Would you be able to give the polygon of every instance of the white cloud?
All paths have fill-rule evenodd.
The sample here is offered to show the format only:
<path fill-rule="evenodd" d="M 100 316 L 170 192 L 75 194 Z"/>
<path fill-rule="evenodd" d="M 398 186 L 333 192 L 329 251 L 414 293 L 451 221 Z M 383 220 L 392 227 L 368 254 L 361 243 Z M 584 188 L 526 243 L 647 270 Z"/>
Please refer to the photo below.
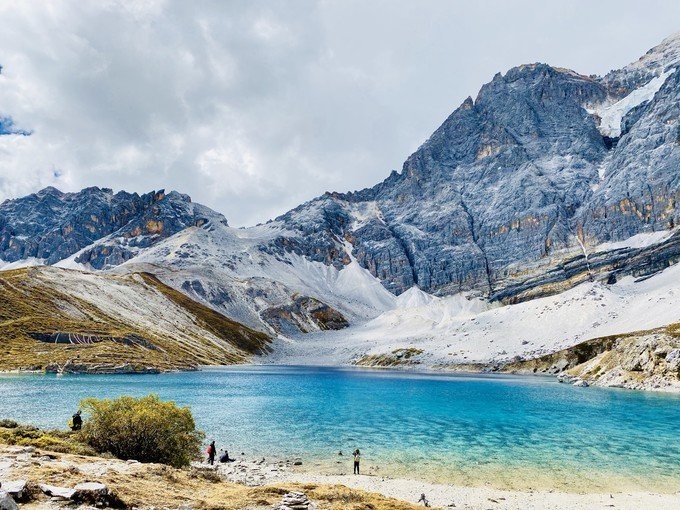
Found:
<path fill-rule="evenodd" d="M 179 190 L 225 214 L 233 225 L 252 224 L 273 217 L 328 190 L 344 191 L 370 186 L 382 180 L 408 156 L 466 96 L 472 94 L 496 72 L 527 61 L 545 61 L 587 73 L 602 73 L 630 62 L 674 30 L 680 9 L 677 2 L 656 2 L 653 9 L 639 7 L 637 2 L 565 2 L 543 5 L 528 1 L 467 3 L 432 0 L 400 4 L 384 0 L 230 2 L 166 0 L 86 2 L 55 0 L 48 2 L 2 2 L 0 41 L 0 115 L 11 115 L 17 127 L 33 130 L 32 137 L 0 136 L 0 200 L 33 192 L 49 184 L 70 191 L 93 185 L 140 192 L 163 188 Z"/>

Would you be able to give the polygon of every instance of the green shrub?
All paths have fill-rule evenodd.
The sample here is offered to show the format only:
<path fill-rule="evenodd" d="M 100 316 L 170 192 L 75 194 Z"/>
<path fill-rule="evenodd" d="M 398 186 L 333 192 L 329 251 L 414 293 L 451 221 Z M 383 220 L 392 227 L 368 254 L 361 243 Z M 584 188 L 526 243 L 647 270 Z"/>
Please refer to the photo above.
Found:
<path fill-rule="evenodd" d="M 0 421 L 0 427 L 5 428 L 14 428 L 18 427 L 18 423 L 16 421 L 8 419 L 3 419 L 1 420 Z"/>
<path fill-rule="evenodd" d="M 190 461 L 200 456 L 204 434 L 196 430 L 193 417 L 188 407 L 180 408 L 173 402 L 162 402 L 156 394 L 138 398 L 123 396 L 112 400 L 84 399 L 80 404 L 87 417 L 80 434 L 83 440 L 100 453 L 108 452 L 121 459 L 133 459 L 143 462 L 153 462 L 167 464 L 177 467 L 188 465 Z"/>

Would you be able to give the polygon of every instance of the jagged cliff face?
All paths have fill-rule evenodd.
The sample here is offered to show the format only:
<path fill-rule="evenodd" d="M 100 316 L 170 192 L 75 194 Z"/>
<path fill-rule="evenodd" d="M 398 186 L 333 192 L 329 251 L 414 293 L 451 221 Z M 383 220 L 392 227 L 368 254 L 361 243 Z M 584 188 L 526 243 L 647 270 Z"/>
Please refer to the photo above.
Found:
<path fill-rule="evenodd" d="M 205 208 L 192 204 L 188 196 L 173 192 L 166 195 L 163 190 L 142 195 L 121 192 L 114 194 L 111 189 L 88 188 L 76 193 L 63 193 L 51 187 L 18 200 L 8 200 L 0 204 L 0 259 L 9 262 L 33 258 L 52 264 L 64 259 L 109 236 L 113 242 L 97 245 L 79 254 L 77 262 L 99 269 L 118 265 L 135 256 L 140 250 L 154 245 L 160 241 L 190 226 L 199 226 L 207 221 L 202 214 Z"/>
<path fill-rule="evenodd" d="M 601 77 L 589 77 L 540 63 L 516 67 L 483 86 L 475 100 L 468 98 L 403 165 L 403 169 L 372 188 L 347 194 L 329 193 L 296 208 L 264 227 L 235 232 L 222 216 L 177 193 L 139 195 L 92 188 L 68 195 L 51 188 L 25 198 L 0 203 L 0 260 L 7 262 L 35 258 L 51 265 L 68 257 L 87 268 L 104 269 L 140 262 L 169 268 L 166 279 L 179 289 L 256 327 L 262 316 L 285 328 L 309 324 L 312 312 L 330 304 L 355 318 L 389 308 L 389 299 L 378 292 L 349 306 L 358 293 L 337 274 L 363 267 L 395 295 L 415 286 L 442 295 L 470 289 L 493 299 L 511 300 L 520 295 L 535 296 L 530 287 L 576 281 L 597 266 L 611 272 L 626 266 L 625 253 L 591 255 L 592 247 L 605 242 L 622 241 L 636 234 L 677 228 L 680 214 L 676 205 L 680 191 L 680 34 L 670 38 L 631 65 Z M 678 235 L 649 263 L 644 253 L 634 253 L 642 265 L 655 269 L 680 259 Z M 329 277 L 338 293 L 327 292 Z M 196 229 L 183 240 L 176 236 Z M 331 324 L 344 324 L 339 316 Z M 287 320 L 298 313 L 303 319 Z"/>
<path fill-rule="evenodd" d="M 473 288 L 493 297 L 530 264 L 537 268 L 557 263 L 565 257 L 588 254 L 588 249 L 603 242 L 624 240 L 636 234 L 674 228 L 678 222 L 677 200 L 680 189 L 680 101 L 680 35 L 667 39 L 634 64 L 599 79 L 542 64 L 519 66 L 485 84 L 474 101 L 469 97 L 405 163 L 400 174 L 395 173 L 374 188 L 348 194 L 328 194 L 279 218 L 284 224 L 300 232 L 306 243 L 287 240 L 287 249 L 299 250 L 311 258 L 340 266 L 347 257 L 342 247 L 351 244 L 351 253 L 395 294 L 415 285 L 440 295 Z"/>

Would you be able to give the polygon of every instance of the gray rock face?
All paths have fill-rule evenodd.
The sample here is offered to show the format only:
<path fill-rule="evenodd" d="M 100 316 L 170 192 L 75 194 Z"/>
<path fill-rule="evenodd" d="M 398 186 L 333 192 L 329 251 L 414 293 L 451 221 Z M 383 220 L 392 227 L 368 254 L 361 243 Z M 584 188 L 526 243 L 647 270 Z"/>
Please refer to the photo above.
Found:
<path fill-rule="evenodd" d="M 680 192 L 680 114 L 680 38 L 675 37 L 649 52 L 645 59 L 604 78 L 581 76 L 571 71 L 538 64 L 517 67 L 485 84 L 474 101 L 469 97 L 405 163 L 402 170 L 371 189 L 345 194 L 329 193 L 277 219 L 301 235 L 269 248 L 286 249 L 337 266 L 347 262 L 346 243 L 351 243 L 351 254 L 390 290 L 398 294 L 415 284 L 424 290 L 441 294 L 473 289 L 490 296 L 502 294 L 509 283 L 525 277 L 527 263 L 535 266 L 534 277 L 551 266 L 558 269 L 564 256 L 588 255 L 590 248 L 603 242 L 624 240 L 636 234 L 674 228 L 678 223 L 677 199 Z M 615 140 L 599 132 L 600 118 L 587 112 L 588 105 L 614 102 L 664 72 L 668 72 L 678 65 L 652 99 L 633 108 L 622 118 L 623 136 Z"/>
<path fill-rule="evenodd" d="M 0 204 L 0 259 L 9 262 L 32 258 L 42 259 L 48 264 L 53 264 L 108 236 L 118 238 L 115 243 L 87 250 L 79 256 L 77 262 L 88 264 L 97 269 L 117 265 L 134 256 L 138 250 L 152 245 L 189 226 L 201 226 L 206 222 L 186 195 L 173 192 L 166 195 L 163 191 L 149 193 L 141 196 L 124 192 L 113 194 L 112 189 L 86 188 L 79 193 L 63 193 L 53 188 L 46 188 L 39 192 L 20 199 L 6 201 Z"/>
<path fill-rule="evenodd" d="M 668 77 L 652 100 L 624 119 L 624 124 L 633 123 L 621 138 L 614 152 L 603 165 L 604 179 L 580 214 L 585 238 L 592 242 L 624 239 L 641 232 L 649 232 L 673 228 L 679 223 L 680 213 L 676 205 L 680 197 L 680 89 L 680 67 Z"/>
<path fill-rule="evenodd" d="M 294 299 L 291 304 L 268 308 L 261 314 L 263 319 L 277 332 L 286 335 L 294 334 L 298 332 L 308 332 L 318 330 L 339 330 L 350 325 L 341 313 L 316 299 L 301 296 Z"/>

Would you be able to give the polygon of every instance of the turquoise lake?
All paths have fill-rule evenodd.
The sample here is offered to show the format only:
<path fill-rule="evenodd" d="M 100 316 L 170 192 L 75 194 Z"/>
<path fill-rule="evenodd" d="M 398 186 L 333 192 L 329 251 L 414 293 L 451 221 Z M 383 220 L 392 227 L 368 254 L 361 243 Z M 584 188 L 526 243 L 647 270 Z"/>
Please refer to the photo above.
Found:
<path fill-rule="evenodd" d="M 553 378 L 536 377 L 452 375 L 424 373 L 300 367 L 244 366 L 155 375 L 76 375 L 0 374 L 0 417 L 50 428 L 63 428 L 83 397 L 155 394 L 191 408 L 199 428 L 207 432 L 207 440 L 215 439 L 218 449 L 227 448 L 232 456 L 244 453 L 247 458 L 303 458 L 303 468 L 332 473 L 351 473 L 351 450 L 361 448 L 363 473 L 407 477 L 433 481 L 514 488 L 560 488 L 573 491 L 631 489 L 675 491 L 680 487 L 680 396 L 612 389 L 578 388 L 557 383 Z"/>

